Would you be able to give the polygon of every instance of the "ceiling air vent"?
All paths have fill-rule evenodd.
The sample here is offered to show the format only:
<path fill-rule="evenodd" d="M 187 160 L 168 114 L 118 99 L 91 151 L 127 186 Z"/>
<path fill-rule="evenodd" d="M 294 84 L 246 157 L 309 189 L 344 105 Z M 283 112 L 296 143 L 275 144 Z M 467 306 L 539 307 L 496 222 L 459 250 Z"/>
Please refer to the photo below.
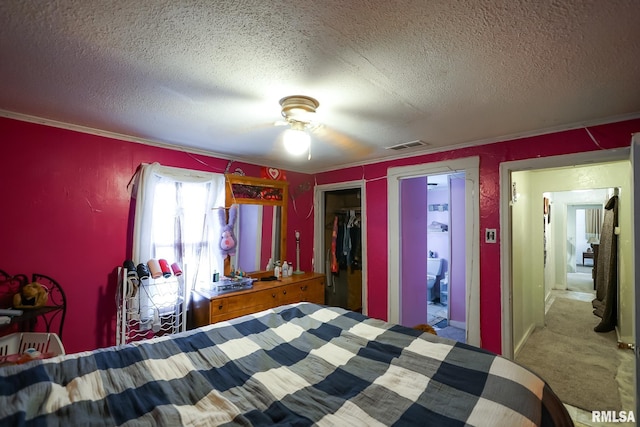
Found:
<path fill-rule="evenodd" d="M 417 140 L 409 142 L 403 143 L 402 143 L 387 147 L 386 146 L 387 149 L 396 150 L 401 150 L 405 149 L 418 147 L 422 146 L 426 146 L 430 145 L 426 142 L 421 140 Z"/>

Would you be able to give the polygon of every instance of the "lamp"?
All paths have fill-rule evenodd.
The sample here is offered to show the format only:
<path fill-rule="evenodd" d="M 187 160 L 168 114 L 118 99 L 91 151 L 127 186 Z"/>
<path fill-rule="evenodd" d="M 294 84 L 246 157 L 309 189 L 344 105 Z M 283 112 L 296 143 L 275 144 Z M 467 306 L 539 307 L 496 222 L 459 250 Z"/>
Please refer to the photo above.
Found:
<path fill-rule="evenodd" d="M 599 243 L 599 238 L 595 237 L 589 237 L 589 239 L 587 241 L 588 244 L 593 245 L 598 245 Z"/>
<path fill-rule="evenodd" d="M 300 270 L 300 233 L 297 229 L 295 232 L 296 246 L 296 270 L 292 273 L 295 274 L 302 274 L 305 272 Z"/>
<path fill-rule="evenodd" d="M 300 155 L 309 149 L 310 143 L 310 137 L 305 129 L 305 125 L 303 122 L 291 121 L 291 128 L 284 131 L 283 140 L 285 149 L 292 155 Z"/>

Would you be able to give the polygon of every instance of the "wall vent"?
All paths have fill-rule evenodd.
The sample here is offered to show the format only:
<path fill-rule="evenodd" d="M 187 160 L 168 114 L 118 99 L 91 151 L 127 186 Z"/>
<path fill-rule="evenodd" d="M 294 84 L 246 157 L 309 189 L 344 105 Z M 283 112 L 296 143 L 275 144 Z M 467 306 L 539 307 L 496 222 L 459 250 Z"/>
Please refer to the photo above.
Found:
<path fill-rule="evenodd" d="M 416 140 L 410 142 L 402 143 L 387 147 L 385 148 L 388 149 L 395 150 L 399 150 L 417 147 L 422 146 L 426 146 L 430 145 L 426 142 L 421 140 Z"/>

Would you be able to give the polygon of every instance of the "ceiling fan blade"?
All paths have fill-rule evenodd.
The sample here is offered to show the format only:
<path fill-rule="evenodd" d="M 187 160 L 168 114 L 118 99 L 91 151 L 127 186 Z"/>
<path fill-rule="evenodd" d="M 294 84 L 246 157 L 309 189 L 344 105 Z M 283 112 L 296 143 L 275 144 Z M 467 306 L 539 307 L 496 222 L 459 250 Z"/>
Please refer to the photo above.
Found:
<path fill-rule="evenodd" d="M 274 127 L 285 126 L 289 124 L 286 121 L 282 120 L 276 121 L 271 121 L 252 125 L 236 130 L 233 134 L 238 135 L 249 133 L 255 131 L 269 128 Z"/>
<path fill-rule="evenodd" d="M 310 129 L 312 133 L 328 143 L 342 150 L 358 156 L 365 156 L 370 154 L 374 151 L 373 147 L 369 146 L 363 142 L 357 140 L 341 132 L 321 124 Z"/>

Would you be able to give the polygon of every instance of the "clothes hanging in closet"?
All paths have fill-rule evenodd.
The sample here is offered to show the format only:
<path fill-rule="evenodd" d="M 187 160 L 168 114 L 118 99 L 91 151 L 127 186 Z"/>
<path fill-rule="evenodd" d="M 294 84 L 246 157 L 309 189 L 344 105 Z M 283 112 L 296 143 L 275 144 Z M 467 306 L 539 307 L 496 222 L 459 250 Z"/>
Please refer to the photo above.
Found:
<path fill-rule="evenodd" d="M 339 270 L 339 266 L 337 258 L 338 248 L 337 250 L 339 223 L 339 219 L 337 215 L 334 219 L 332 232 L 331 255 L 331 271 L 336 274 Z"/>
<path fill-rule="evenodd" d="M 356 215 L 354 211 L 350 211 L 348 218 L 345 214 L 340 213 L 335 216 L 332 237 L 332 272 L 336 273 L 341 269 L 346 269 L 350 267 L 353 269 L 359 269 L 361 265 L 360 259 L 361 245 L 360 241 L 361 237 L 360 220 Z"/>

